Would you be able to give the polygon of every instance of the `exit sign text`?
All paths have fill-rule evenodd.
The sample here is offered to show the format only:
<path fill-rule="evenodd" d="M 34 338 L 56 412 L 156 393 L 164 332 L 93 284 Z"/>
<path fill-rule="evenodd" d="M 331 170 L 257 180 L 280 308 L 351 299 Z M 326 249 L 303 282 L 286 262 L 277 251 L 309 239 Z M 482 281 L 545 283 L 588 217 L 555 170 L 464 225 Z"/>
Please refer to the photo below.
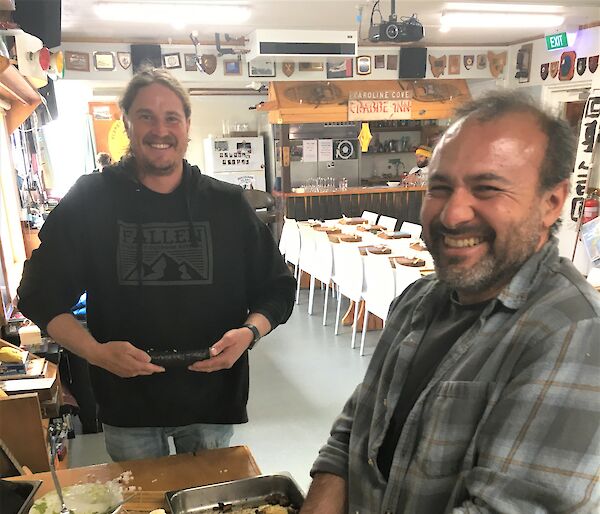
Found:
<path fill-rule="evenodd" d="M 557 34 L 549 35 L 545 37 L 546 41 L 547 50 L 553 50 L 567 47 L 568 45 L 567 36 L 566 32 L 558 33 Z"/>

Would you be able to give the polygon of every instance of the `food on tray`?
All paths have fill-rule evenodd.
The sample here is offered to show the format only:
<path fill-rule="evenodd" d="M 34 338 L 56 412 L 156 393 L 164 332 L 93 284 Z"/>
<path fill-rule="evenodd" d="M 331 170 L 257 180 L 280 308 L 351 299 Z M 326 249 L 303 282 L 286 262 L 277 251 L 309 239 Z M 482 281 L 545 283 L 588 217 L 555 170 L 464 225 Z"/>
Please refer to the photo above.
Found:
<path fill-rule="evenodd" d="M 180 367 L 186 367 L 195 362 L 210 359 L 210 348 L 203 348 L 205 349 L 179 351 L 175 349 L 162 351 L 151 350 L 147 351 L 151 358 L 151 363 L 167 368 Z"/>
<path fill-rule="evenodd" d="M 358 225 L 367 223 L 367 220 L 364 219 L 359 217 L 349 218 L 345 217 L 339 220 L 340 225 L 341 224 L 350 225 Z"/>
<path fill-rule="evenodd" d="M 264 498 L 265 503 L 255 507 L 245 507 L 241 508 L 235 507 L 232 504 L 220 502 L 217 506 L 213 507 L 213 511 L 218 512 L 230 512 L 238 514 L 297 514 L 299 510 L 298 506 L 292 504 L 290 500 L 285 494 L 273 493 Z"/>
<path fill-rule="evenodd" d="M 328 234 L 337 234 L 341 233 L 341 229 L 334 227 L 323 226 L 320 226 L 313 229 L 320 232 L 325 232 Z"/>
<path fill-rule="evenodd" d="M 426 264 L 424 260 L 423 259 L 415 258 L 411 258 L 399 256 L 395 258 L 395 261 L 399 264 L 404 266 L 415 267 L 422 267 Z"/>
<path fill-rule="evenodd" d="M 27 352 L 11 347 L 2 347 L 0 350 L 0 362 L 7 363 L 22 363 L 26 360 Z"/>
<path fill-rule="evenodd" d="M 361 242 L 362 238 L 360 236 L 356 235 L 343 235 L 339 236 L 340 241 L 345 242 Z"/>
<path fill-rule="evenodd" d="M 372 245 L 374 246 L 370 246 L 364 247 L 365 252 L 366 252 L 379 255 L 386 255 L 391 253 L 391 249 L 388 247 L 384 245 Z"/>
<path fill-rule="evenodd" d="M 403 232 L 379 232 L 378 237 L 385 239 L 396 239 L 409 238 L 411 237 L 409 233 Z"/>
<path fill-rule="evenodd" d="M 418 241 L 409 245 L 410 248 L 417 251 L 425 251 L 428 249 L 427 248 L 423 242 L 419 241 Z"/>
<path fill-rule="evenodd" d="M 97 514 L 110 513 L 120 505 L 123 500 L 123 496 L 119 484 L 115 481 L 109 481 L 105 483 L 93 483 L 79 484 L 62 488 L 65 504 L 72 511 L 77 514 Z M 34 502 L 33 506 L 29 509 L 29 514 L 60 514 L 61 508 L 61 503 L 55 490 L 46 494 Z"/>

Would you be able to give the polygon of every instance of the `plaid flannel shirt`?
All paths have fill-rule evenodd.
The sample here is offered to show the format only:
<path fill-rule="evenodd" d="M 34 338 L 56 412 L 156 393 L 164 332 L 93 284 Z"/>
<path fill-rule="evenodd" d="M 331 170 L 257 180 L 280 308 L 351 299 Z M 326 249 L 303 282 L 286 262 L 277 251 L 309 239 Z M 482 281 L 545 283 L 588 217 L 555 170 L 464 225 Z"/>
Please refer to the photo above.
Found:
<path fill-rule="evenodd" d="M 349 514 L 401 513 L 405 514 L 470 513 L 600 513 L 600 296 L 566 259 L 559 258 L 554 237 L 541 250 L 530 258 L 496 299 L 486 307 L 474 325 L 460 337 L 446 355 L 406 419 L 394 456 L 387 483 L 377 467 L 377 454 L 382 443 L 412 359 L 439 302 L 451 292 L 432 276 L 417 282 L 394 303 L 363 383 L 359 385 L 333 426 L 329 440 L 321 450 L 310 474 L 327 471 L 347 480 Z"/>

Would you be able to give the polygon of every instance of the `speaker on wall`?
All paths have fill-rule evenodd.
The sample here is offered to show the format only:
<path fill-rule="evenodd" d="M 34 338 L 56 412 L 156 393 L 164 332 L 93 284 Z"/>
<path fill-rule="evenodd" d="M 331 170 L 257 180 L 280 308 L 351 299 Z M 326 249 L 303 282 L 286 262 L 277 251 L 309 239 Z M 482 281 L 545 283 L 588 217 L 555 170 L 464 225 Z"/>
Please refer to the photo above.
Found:
<path fill-rule="evenodd" d="M 417 47 L 400 48 L 399 69 L 399 78 L 424 78 L 426 74 L 426 70 L 427 48 Z"/>
<path fill-rule="evenodd" d="M 61 42 L 61 0 L 16 0 L 13 15 L 14 22 L 18 24 L 23 31 L 39 38 L 45 47 L 50 48 L 60 46 Z"/>
<path fill-rule="evenodd" d="M 150 66 L 156 68 L 162 68 L 162 62 L 161 49 L 160 45 L 154 44 L 131 44 L 131 58 L 133 69 L 133 73 L 136 73 L 140 68 Z"/>

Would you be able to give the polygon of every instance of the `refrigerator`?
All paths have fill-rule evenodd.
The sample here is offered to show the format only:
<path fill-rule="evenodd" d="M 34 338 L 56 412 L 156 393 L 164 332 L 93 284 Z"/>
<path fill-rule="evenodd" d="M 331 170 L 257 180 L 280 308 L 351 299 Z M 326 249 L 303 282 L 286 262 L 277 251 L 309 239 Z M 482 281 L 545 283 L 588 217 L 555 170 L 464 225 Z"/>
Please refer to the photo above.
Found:
<path fill-rule="evenodd" d="M 222 181 L 238 185 L 245 189 L 256 189 L 266 191 L 264 144 L 263 137 L 209 137 L 204 139 L 205 174 Z"/>

